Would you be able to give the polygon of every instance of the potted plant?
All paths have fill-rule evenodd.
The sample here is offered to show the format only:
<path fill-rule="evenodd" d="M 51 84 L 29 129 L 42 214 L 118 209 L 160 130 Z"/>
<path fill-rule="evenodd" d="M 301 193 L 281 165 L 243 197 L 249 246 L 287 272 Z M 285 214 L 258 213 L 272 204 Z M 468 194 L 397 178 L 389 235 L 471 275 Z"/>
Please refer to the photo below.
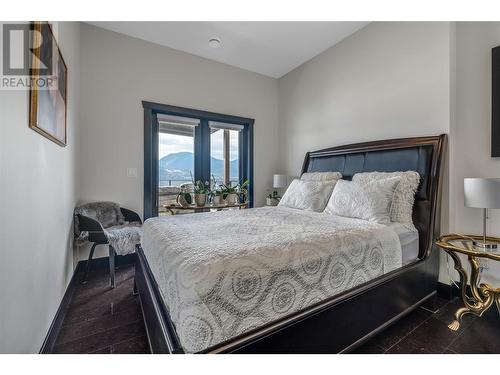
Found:
<path fill-rule="evenodd" d="M 266 205 L 271 206 L 277 206 L 279 202 L 280 198 L 277 191 L 274 191 L 268 195 L 266 199 Z"/>
<path fill-rule="evenodd" d="M 248 187 L 250 183 L 250 182 L 248 179 L 244 181 L 239 183 L 237 186 L 237 187 L 239 202 L 240 203 L 242 204 L 247 202 L 248 198 Z"/>
<path fill-rule="evenodd" d="M 211 189 L 209 198 L 213 206 L 219 206 L 225 204 L 225 200 L 223 198 L 224 188 L 223 190 L 223 185 L 219 185 L 217 188 L 216 180 L 214 175 L 212 175 L 211 180 Z"/>
<path fill-rule="evenodd" d="M 207 199 L 207 197 L 210 193 L 210 191 L 208 182 L 203 183 L 200 179 L 194 184 L 194 188 L 195 202 L 197 206 L 205 206 Z"/>
<path fill-rule="evenodd" d="M 176 200 L 179 205 L 183 207 L 186 207 L 192 204 L 192 197 L 191 193 L 187 192 L 188 191 L 181 190 L 177 196 Z"/>
<path fill-rule="evenodd" d="M 195 201 L 196 205 L 200 207 L 205 206 L 207 199 L 207 197 L 210 193 L 210 185 L 208 181 L 204 182 L 200 180 L 196 181 L 196 183 L 193 179 L 193 186 Z"/>
<path fill-rule="evenodd" d="M 233 205 L 237 204 L 238 200 L 238 191 L 236 186 L 232 187 L 234 186 L 221 185 L 222 190 L 223 192 L 222 196 L 225 201 L 226 201 L 227 205 Z"/>
<path fill-rule="evenodd" d="M 226 202 L 224 198 L 223 199 L 224 193 L 224 189 L 221 187 L 223 186 L 220 186 L 211 191 L 211 197 L 212 203 L 214 206 L 218 206 L 226 204 Z"/>

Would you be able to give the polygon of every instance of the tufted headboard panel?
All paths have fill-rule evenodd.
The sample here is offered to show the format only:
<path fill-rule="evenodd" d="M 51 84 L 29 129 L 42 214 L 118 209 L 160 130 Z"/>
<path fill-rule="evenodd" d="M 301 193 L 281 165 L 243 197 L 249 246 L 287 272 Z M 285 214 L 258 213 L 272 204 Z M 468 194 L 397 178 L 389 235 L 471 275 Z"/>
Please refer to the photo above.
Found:
<path fill-rule="evenodd" d="M 342 173 L 344 179 L 350 180 L 355 173 L 376 171 L 385 172 L 404 171 L 415 170 L 421 175 L 421 181 L 417 193 L 413 213 L 413 221 L 419 232 L 419 257 L 423 258 L 429 253 L 434 239 L 439 235 L 440 209 L 441 171 L 442 161 L 446 139 L 446 134 L 438 136 L 407 138 L 368 142 L 335 147 L 307 153 L 302 168 L 302 172 L 315 172 L 338 171 Z"/>

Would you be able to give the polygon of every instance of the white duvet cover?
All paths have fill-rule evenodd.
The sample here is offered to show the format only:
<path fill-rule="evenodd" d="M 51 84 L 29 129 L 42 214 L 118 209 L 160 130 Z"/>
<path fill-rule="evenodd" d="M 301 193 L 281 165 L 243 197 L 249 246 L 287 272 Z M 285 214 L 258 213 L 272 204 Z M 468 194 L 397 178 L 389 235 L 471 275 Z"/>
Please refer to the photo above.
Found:
<path fill-rule="evenodd" d="M 143 226 L 142 248 L 159 287 L 185 352 L 197 352 L 313 304 L 400 267 L 402 262 L 401 247 L 397 234 L 387 226 L 367 221 L 281 207 L 266 207 L 254 209 L 170 216 L 148 219 Z"/>

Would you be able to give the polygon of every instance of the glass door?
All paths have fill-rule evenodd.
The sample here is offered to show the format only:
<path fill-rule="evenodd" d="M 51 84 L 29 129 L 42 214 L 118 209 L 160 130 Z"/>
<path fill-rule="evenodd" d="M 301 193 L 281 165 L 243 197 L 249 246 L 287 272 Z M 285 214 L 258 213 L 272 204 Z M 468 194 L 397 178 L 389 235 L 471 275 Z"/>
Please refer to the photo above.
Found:
<path fill-rule="evenodd" d="M 192 118 L 158 114 L 158 186 L 157 190 L 158 214 L 163 215 L 169 211 L 164 206 L 176 204 L 177 196 L 181 190 L 192 190 L 192 178 L 194 178 L 195 152 L 195 129 L 200 125 L 200 120 Z"/>
<path fill-rule="evenodd" d="M 233 186 L 249 178 L 250 183 L 247 187 L 249 206 L 253 206 L 253 128 L 254 120 L 246 118 L 148 102 L 143 102 L 144 112 L 144 219 L 173 212 L 167 208 L 176 203 L 179 191 L 192 192 L 192 181 L 209 182 L 214 177 L 217 185 Z M 185 213 L 190 211 L 183 209 L 175 213 Z"/>
<path fill-rule="evenodd" d="M 240 143 L 239 145 L 240 132 L 245 128 L 241 125 L 209 121 L 210 133 L 210 169 L 211 175 L 215 180 L 217 186 L 221 185 L 234 186 L 239 183 L 241 179 L 240 172 Z"/>

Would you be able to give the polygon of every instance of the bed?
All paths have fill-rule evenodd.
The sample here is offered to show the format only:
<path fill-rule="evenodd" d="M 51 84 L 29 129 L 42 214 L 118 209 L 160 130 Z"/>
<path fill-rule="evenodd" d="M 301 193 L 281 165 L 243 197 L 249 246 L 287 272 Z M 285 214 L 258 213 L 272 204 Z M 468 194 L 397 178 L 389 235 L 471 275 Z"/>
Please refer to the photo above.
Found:
<path fill-rule="evenodd" d="M 432 241 L 439 233 L 439 212 L 440 172 L 445 135 L 381 141 L 339 147 L 307 153 L 301 172 L 340 171 L 346 180 L 359 172 L 416 170 L 422 176 L 413 211 L 414 231 L 395 224 L 389 226 L 283 207 L 272 207 L 151 219 L 145 222 L 142 245 L 137 247 L 136 283 L 151 349 L 155 353 L 330 353 L 349 351 L 401 317 L 435 294 L 438 274 L 437 252 L 432 250 Z"/>

